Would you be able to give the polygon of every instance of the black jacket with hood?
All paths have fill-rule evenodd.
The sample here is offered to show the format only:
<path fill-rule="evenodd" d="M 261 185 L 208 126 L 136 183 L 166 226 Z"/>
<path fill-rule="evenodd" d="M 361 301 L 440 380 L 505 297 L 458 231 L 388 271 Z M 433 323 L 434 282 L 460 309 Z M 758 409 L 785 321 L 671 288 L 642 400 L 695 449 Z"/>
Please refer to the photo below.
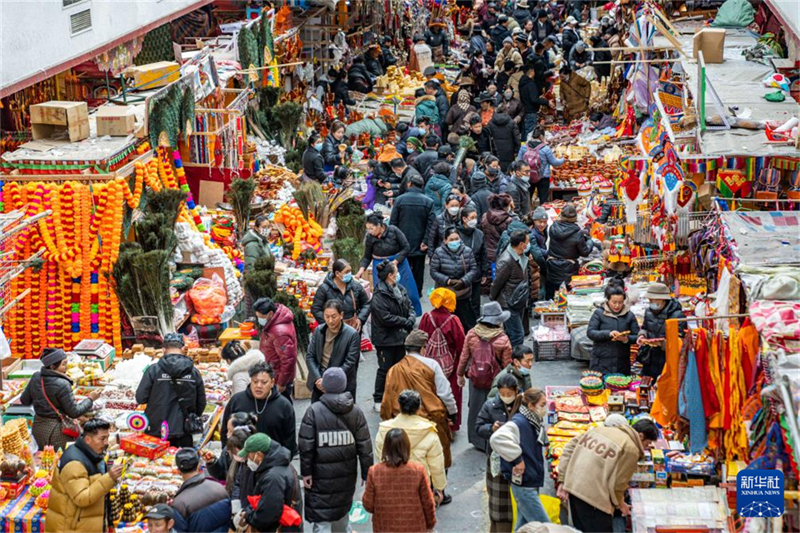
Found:
<path fill-rule="evenodd" d="M 640 334 L 649 339 L 665 338 L 666 334 L 666 320 L 672 319 L 685 318 L 681 305 L 676 299 L 669 299 L 662 310 L 657 314 L 648 308 L 645 312 L 644 318 Z M 658 378 L 662 372 L 666 361 L 666 355 L 664 349 L 659 346 L 650 346 L 644 345 L 639 347 L 637 358 L 643 365 L 642 375 Z M 687 328 L 687 322 L 678 322 L 679 330 L 682 336 Z"/>
<path fill-rule="evenodd" d="M 523 75 L 519 84 L 519 97 L 526 114 L 531 113 L 535 114 L 539 112 L 541 106 L 549 106 L 549 101 L 541 97 L 540 89 L 535 80 L 527 75 Z M 519 149 L 519 144 L 514 148 Z"/>
<path fill-rule="evenodd" d="M 92 409 L 93 402 L 88 397 L 78 404 L 72 392 L 72 380 L 64 374 L 48 368 L 44 368 L 38 372 L 34 373 L 27 385 L 21 397 L 21 405 L 33 405 L 36 417 L 59 419 L 59 415 L 52 409 L 47 399 L 65 416 L 72 418 L 78 418 Z M 42 391 L 42 382 L 44 383 L 47 400 Z"/>
<path fill-rule="evenodd" d="M 348 392 L 335 394 L 326 393 L 306 410 L 299 430 L 300 472 L 303 477 L 312 476 L 312 487 L 305 490 L 305 519 L 313 523 L 338 521 L 350 512 L 358 476 L 358 464 L 360 464 L 361 479 L 366 481 L 368 469 L 373 465 L 372 441 L 366 419 L 361 409 L 355 406 L 352 395 Z"/>
<path fill-rule="evenodd" d="M 381 280 L 378 285 L 372 298 L 371 342 L 378 347 L 402 346 L 408 333 L 414 328 L 416 317 L 414 309 L 405 289 L 402 285 L 397 284 L 393 288 Z"/>
<path fill-rule="evenodd" d="M 255 483 L 251 494 L 242 495 L 242 506 L 245 513 L 245 521 L 251 526 L 253 531 L 266 532 L 273 532 L 279 529 L 284 505 L 292 506 L 302 517 L 303 513 L 303 503 L 299 477 L 294 469 L 290 464 L 292 456 L 287 449 L 281 446 L 273 440 L 270 448 L 259 465 L 255 473 Z M 280 531 L 288 533 L 294 532 L 303 533 L 303 523 L 296 527 L 281 527 Z M 255 508 L 251 507 L 248 496 L 258 497 L 258 503 Z"/>
<path fill-rule="evenodd" d="M 253 413 L 257 416 L 256 432 L 264 433 L 290 452 L 292 456 L 297 454 L 295 413 L 291 402 L 279 392 L 275 385 L 266 400 L 256 400 L 249 387 L 244 391 L 233 395 L 226 406 L 223 416 L 221 427 L 226 428 L 228 421 L 232 414 L 239 412 Z M 221 443 L 224 450 L 227 442 L 227 435 L 224 430 L 221 434 Z"/>
<path fill-rule="evenodd" d="M 336 300 L 340 302 L 343 308 L 345 319 L 349 319 L 356 315 L 363 325 L 368 318 L 370 313 L 370 303 L 369 298 L 366 292 L 359 282 L 352 280 L 346 285 L 346 289 L 344 293 L 341 292 L 333 279 L 333 273 L 329 273 L 323 282 L 318 288 L 311 309 L 312 314 L 319 324 L 324 324 L 324 307 L 327 302 L 332 300 Z"/>
<path fill-rule="evenodd" d="M 496 111 L 486 129 L 492 141 L 492 147 L 493 153 L 500 159 L 501 168 L 505 173 L 509 164 L 514 161 L 519 150 L 520 146 L 520 136 L 519 129 L 508 114 Z"/>
<path fill-rule="evenodd" d="M 576 275 L 579 269 L 578 258 L 590 256 L 594 247 L 593 242 L 589 236 L 575 223 L 558 220 L 549 229 L 548 269 L 547 271 L 548 283 L 560 283 L 570 280 L 572 276 Z"/>
<path fill-rule="evenodd" d="M 464 245 L 472 251 L 477 264 L 479 273 L 477 279 L 472 282 L 480 281 L 481 276 L 488 276 L 490 272 L 486 259 L 484 236 L 483 231 L 477 228 L 471 229 L 459 224 L 458 232 Z"/>
<path fill-rule="evenodd" d="M 136 401 L 140 404 L 148 404 L 145 411 L 149 420 L 149 425 L 145 432 L 149 435 L 160 437 L 162 421 L 167 421 L 169 428 L 169 437 L 179 437 L 185 435 L 184 426 L 185 417 L 179 404 L 182 400 L 187 412 L 202 415 L 206 405 L 206 398 L 204 384 L 201 373 L 195 368 L 191 359 L 181 354 L 168 354 L 146 370 L 136 392 Z"/>

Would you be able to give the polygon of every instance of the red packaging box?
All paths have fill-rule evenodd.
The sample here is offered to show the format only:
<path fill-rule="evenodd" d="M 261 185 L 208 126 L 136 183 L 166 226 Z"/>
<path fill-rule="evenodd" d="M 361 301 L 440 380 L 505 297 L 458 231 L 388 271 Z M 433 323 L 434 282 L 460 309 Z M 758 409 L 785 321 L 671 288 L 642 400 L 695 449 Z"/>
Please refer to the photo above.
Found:
<path fill-rule="evenodd" d="M 152 460 L 160 457 L 164 455 L 169 447 L 169 443 L 148 435 L 142 434 L 136 434 L 123 437 L 120 440 L 120 446 L 125 452 Z"/>

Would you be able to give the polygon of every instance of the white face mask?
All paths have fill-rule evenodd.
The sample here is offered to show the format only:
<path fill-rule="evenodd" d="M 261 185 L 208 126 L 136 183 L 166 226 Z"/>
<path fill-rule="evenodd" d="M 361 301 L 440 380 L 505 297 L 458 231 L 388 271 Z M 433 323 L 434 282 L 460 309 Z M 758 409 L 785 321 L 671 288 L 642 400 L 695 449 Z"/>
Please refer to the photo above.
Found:
<path fill-rule="evenodd" d="M 459 208 L 457 207 L 448 207 L 447 210 L 450 215 L 453 216 L 457 215 L 459 211 Z"/>
<path fill-rule="evenodd" d="M 476 228 L 478 223 L 477 219 L 467 220 L 467 227 L 471 229 L 472 229 Z"/>
<path fill-rule="evenodd" d="M 501 394 L 500 398 L 502 402 L 506 405 L 510 405 L 514 403 L 516 397 L 512 396 L 510 397 L 502 396 Z"/>
<path fill-rule="evenodd" d="M 254 472 L 258 469 L 259 465 L 259 464 L 252 460 L 248 458 L 247 461 L 247 465 L 250 470 Z"/>
<path fill-rule="evenodd" d="M 534 409 L 534 413 L 541 418 L 545 417 L 547 413 L 547 409 L 546 406 L 539 406 L 541 407 L 537 407 Z"/>

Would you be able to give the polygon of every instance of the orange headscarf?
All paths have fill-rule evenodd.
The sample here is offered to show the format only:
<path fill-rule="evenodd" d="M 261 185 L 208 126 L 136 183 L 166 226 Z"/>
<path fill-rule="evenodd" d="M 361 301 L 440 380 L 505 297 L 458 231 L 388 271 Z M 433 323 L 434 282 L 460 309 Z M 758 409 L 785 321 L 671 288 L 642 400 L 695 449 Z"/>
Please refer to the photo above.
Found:
<path fill-rule="evenodd" d="M 456 305 L 456 296 L 454 292 L 449 289 L 441 287 L 443 288 L 438 288 L 433 291 L 430 296 L 430 301 L 434 308 L 445 307 L 451 313 L 455 311 Z"/>

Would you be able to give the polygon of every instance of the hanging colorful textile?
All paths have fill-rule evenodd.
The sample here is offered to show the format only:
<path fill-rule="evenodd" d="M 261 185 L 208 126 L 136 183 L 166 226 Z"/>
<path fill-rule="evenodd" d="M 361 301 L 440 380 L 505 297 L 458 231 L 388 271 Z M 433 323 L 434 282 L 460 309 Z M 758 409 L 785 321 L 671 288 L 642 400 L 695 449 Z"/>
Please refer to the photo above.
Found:
<path fill-rule="evenodd" d="M 706 418 L 703 403 L 696 400 L 702 396 L 697 360 L 694 349 L 690 349 L 688 355 L 688 361 L 679 400 L 679 408 L 681 416 L 689 421 L 689 451 L 694 454 L 702 452 L 707 445 Z"/>
<path fill-rule="evenodd" d="M 679 377 L 680 343 L 678 322 L 674 320 L 666 320 L 666 362 L 663 374 L 658 378 L 656 396 L 651 409 L 651 415 L 660 425 L 665 426 L 672 423 L 677 416 Z"/>

